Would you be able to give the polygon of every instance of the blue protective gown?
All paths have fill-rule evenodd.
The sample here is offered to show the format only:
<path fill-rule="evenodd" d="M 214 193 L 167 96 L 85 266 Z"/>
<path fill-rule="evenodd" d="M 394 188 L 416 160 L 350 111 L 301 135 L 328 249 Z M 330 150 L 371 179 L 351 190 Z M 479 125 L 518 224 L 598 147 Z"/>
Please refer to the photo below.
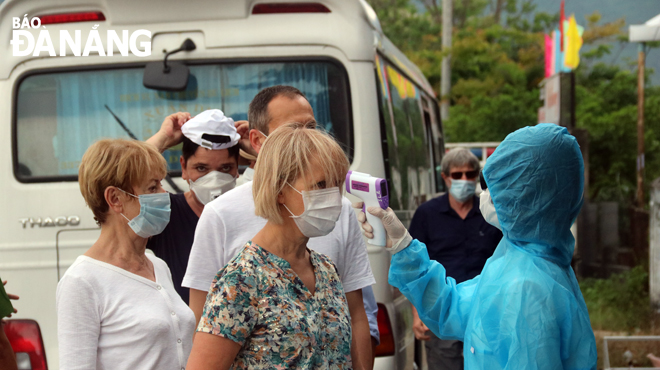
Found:
<path fill-rule="evenodd" d="M 574 238 L 569 230 L 582 205 L 584 165 L 577 141 L 562 127 L 548 123 L 518 130 L 507 137 L 488 160 L 483 171 L 503 233 L 503 238 L 479 276 L 459 284 L 449 277 L 440 263 L 430 260 L 424 244 L 416 240 L 408 247 L 393 256 L 389 274 L 389 283 L 398 288 L 416 307 L 423 322 L 440 338 L 464 340 L 465 369 L 530 369 L 596 369 L 597 357 L 595 340 L 586 306 L 570 263 L 574 249 Z"/>

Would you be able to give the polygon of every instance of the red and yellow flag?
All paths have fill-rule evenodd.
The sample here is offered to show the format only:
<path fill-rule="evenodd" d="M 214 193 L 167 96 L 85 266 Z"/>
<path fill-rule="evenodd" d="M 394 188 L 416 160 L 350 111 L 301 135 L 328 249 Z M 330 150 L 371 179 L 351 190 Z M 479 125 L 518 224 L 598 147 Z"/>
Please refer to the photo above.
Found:
<path fill-rule="evenodd" d="M 569 68 L 574 69 L 578 67 L 580 60 L 579 55 L 579 51 L 583 43 L 582 37 L 574 15 L 569 18 L 568 27 L 566 31 L 566 35 L 567 45 L 565 45 L 565 54 L 564 65 Z"/>

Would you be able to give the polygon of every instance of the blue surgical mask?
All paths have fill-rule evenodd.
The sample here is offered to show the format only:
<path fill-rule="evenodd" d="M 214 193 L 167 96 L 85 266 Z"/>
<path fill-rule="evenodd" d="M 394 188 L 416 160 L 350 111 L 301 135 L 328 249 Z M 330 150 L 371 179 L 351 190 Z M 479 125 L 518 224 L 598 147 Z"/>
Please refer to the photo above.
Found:
<path fill-rule="evenodd" d="M 464 180 L 452 180 L 450 189 L 449 190 L 450 193 L 458 202 L 463 203 L 470 199 L 471 197 L 475 195 L 476 185 L 476 181 Z"/>
<path fill-rule="evenodd" d="M 170 197 L 168 193 L 144 194 L 137 196 L 120 189 L 123 192 L 138 199 L 140 204 L 140 214 L 130 221 L 123 213 L 121 214 L 128 222 L 129 227 L 139 236 L 143 238 L 147 238 L 151 236 L 160 234 L 168 224 L 170 219 Z"/>

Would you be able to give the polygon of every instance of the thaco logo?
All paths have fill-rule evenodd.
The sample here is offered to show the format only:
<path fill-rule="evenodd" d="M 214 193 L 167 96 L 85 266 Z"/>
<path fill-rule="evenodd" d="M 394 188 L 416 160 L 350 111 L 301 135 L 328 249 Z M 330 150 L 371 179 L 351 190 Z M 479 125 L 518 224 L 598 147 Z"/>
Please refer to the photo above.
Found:
<path fill-rule="evenodd" d="M 72 52 L 74 56 L 88 56 L 93 52 L 101 56 L 113 56 L 115 45 L 121 56 L 128 56 L 129 52 L 139 57 L 151 56 L 151 32 L 144 29 L 136 30 L 129 35 L 129 30 L 122 30 L 120 35 L 114 30 L 107 30 L 105 36 L 106 44 L 104 48 L 100 32 L 97 29 L 99 25 L 95 23 L 87 33 L 84 42 L 82 38 L 83 30 L 59 30 L 59 43 L 57 49 L 52 41 L 50 33 L 42 23 L 39 17 L 29 18 L 26 13 L 23 18 L 12 17 L 13 34 L 10 43 L 13 47 L 12 56 L 38 56 L 43 52 L 52 57 L 58 56 L 57 51 L 59 49 L 59 56 L 66 56 L 67 45 Z M 26 29 L 41 29 L 35 41 L 34 33 Z"/>

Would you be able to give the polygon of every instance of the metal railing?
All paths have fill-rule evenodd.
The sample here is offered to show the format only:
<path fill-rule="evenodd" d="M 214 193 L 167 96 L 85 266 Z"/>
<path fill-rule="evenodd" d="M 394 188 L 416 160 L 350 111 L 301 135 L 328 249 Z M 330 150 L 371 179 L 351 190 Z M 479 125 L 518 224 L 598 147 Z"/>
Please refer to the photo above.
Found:
<path fill-rule="evenodd" d="M 608 341 L 660 341 L 660 336 L 604 336 L 603 341 L 604 370 L 627 370 L 632 367 L 625 367 L 613 368 L 610 366 L 608 346 Z M 656 367 L 634 367 L 634 369 L 660 369 Z"/>

